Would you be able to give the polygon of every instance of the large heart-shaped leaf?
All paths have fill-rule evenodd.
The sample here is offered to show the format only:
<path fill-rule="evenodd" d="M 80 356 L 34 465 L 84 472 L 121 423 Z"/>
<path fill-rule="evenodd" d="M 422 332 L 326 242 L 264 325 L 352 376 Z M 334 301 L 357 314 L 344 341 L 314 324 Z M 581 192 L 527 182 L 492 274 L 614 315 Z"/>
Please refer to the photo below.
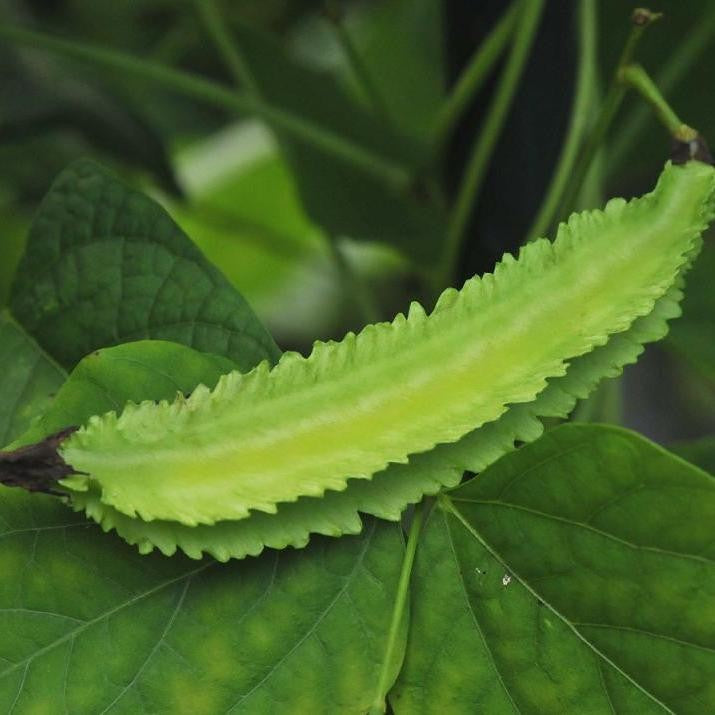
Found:
<path fill-rule="evenodd" d="M 226 355 L 242 369 L 250 369 L 263 359 L 276 360 L 280 351 L 246 302 L 217 269 L 209 263 L 160 206 L 147 197 L 131 189 L 90 161 L 78 161 L 61 174 L 44 200 L 32 226 L 25 254 L 18 267 L 10 304 L 15 317 L 43 348 L 65 366 L 71 367 L 82 357 L 98 347 L 147 338 L 173 340 L 203 351 Z"/>
<path fill-rule="evenodd" d="M 671 712 L 701 714 L 715 710 L 715 549 L 712 524 L 715 518 L 715 479 L 635 434 L 616 428 L 567 425 L 497 462 L 477 478 L 441 498 L 430 519 L 418 552 L 412 594 L 413 612 L 406 663 L 392 699 L 396 713 L 499 713 L 612 712 L 641 714 Z"/>
<path fill-rule="evenodd" d="M 86 523 L 55 500 L 0 487 L 0 711 L 20 715 L 43 712 L 104 713 L 170 712 L 196 715 L 221 713 L 362 713 L 369 707 L 377 686 L 403 548 L 398 527 L 373 520 L 360 537 L 315 540 L 307 550 L 266 553 L 262 558 L 222 565 L 208 559 L 200 563 L 181 558 L 141 557 L 119 540 Z"/>
<path fill-rule="evenodd" d="M 70 712 L 152 712 L 164 710 L 177 713 L 254 712 L 364 712 L 374 698 L 381 672 L 387 667 L 389 683 L 396 676 L 406 634 L 400 630 L 394 658 L 384 667 L 383 658 L 403 548 L 399 527 L 370 521 L 360 538 L 316 540 L 305 550 L 266 553 L 260 558 L 224 566 L 207 559 L 200 563 L 181 558 L 141 557 L 115 537 L 102 533 L 54 499 L 0 487 L 0 656 L 0 710 L 18 713 L 50 712 L 59 704 Z M 203 383 L 211 386 L 231 362 L 170 343 L 143 341 L 98 351 L 81 362 L 47 413 L 32 427 L 38 436 L 107 409 L 120 409 L 126 400 L 161 399 Z"/>

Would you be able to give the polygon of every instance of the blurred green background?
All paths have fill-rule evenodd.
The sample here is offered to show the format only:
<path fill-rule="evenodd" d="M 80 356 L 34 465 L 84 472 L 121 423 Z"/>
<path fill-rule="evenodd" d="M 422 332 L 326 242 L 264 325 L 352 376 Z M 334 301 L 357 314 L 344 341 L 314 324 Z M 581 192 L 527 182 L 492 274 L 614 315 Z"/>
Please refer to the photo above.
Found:
<path fill-rule="evenodd" d="M 61 58 L 36 47 L 15 47 L 4 41 L 0 47 L 0 301 L 4 304 L 32 215 L 55 176 L 67 163 L 82 156 L 93 157 L 156 198 L 247 298 L 283 349 L 307 350 L 314 339 L 335 338 L 373 318 L 388 318 L 415 299 L 431 300 L 424 278 L 443 246 L 447 209 L 459 186 L 465 161 L 495 89 L 501 64 L 466 108 L 429 183 L 416 185 L 402 198 L 386 193 L 369 172 L 356 171 L 271 128 L 252 115 L 226 111 L 132 76 Z M 509 2 L 450 0 L 361 0 L 326 3 L 321 0 L 231 0 L 219 4 L 228 29 L 237 38 L 261 96 L 278 110 L 320 125 L 389 161 L 419 168 L 431 161 L 430 133 L 443 102 L 475 50 L 510 6 Z M 490 269 L 503 252 L 516 250 L 523 241 L 548 185 L 570 117 L 577 53 L 576 2 L 549 0 L 526 68 L 469 224 L 468 239 L 459 262 L 459 281 Z M 582 418 L 620 421 L 664 443 L 706 438 L 687 453 L 703 463 L 715 453 L 708 438 L 715 431 L 715 248 L 710 241 L 689 279 L 684 314 L 665 343 L 649 348 L 640 363 L 627 371 L 617 391 L 596 396 Z M 192 2 L 169 0 L 0 0 L 1 21 L 129 53 L 232 85 L 233 79 L 210 40 Z M 647 32 L 636 53 L 682 117 L 715 143 L 715 93 L 711 92 L 715 50 L 715 0 L 653 3 L 666 16 Z M 629 95 L 613 125 L 581 203 L 595 206 L 611 195 L 631 196 L 650 189 L 669 151 L 669 139 L 637 97 Z M 605 89 L 629 31 L 630 6 L 620 0 L 598 1 L 597 37 L 599 84 Z M 366 289 L 369 305 L 356 298 L 356 280 Z"/>

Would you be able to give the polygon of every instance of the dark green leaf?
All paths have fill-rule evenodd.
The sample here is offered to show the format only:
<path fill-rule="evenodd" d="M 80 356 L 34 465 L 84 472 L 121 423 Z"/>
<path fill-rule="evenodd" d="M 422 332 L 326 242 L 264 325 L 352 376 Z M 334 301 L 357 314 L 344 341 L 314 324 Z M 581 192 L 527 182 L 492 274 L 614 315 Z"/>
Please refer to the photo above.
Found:
<path fill-rule="evenodd" d="M 391 243 L 415 260 L 423 263 L 433 260 L 439 251 L 444 227 L 444 215 L 437 199 L 428 191 L 411 186 L 391 187 L 373 173 L 284 133 L 278 132 L 280 144 L 296 177 L 299 191 L 309 214 L 330 234 Z M 415 172 L 427 160 L 427 149 L 398 134 L 384 121 L 370 114 L 349 98 L 330 75 L 309 69 L 287 56 L 280 45 L 252 28 L 236 26 L 237 39 L 258 92 L 266 102 L 343 138 L 360 149 L 404 167 L 408 173 Z"/>
<path fill-rule="evenodd" d="M 446 712 L 457 713 L 489 712 L 702 713 L 715 711 L 715 543 L 711 535 L 715 512 L 715 479 L 635 434 L 618 428 L 566 425 L 497 462 L 477 478 L 441 499 L 431 518 L 418 553 L 412 598 L 413 612 L 406 662 L 393 698 L 396 713 Z"/>
<path fill-rule="evenodd" d="M 53 395 L 65 379 L 65 372 L 42 351 L 32 338 L 25 333 L 6 312 L 0 312 L 0 364 L 2 368 L 0 375 L 0 448 L 26 430 L 34 417 L 44 411 L 50 403 Z"/>
<path fill-rule="evenodd" d="M 223 566 L 208 560 L 198 563 L 181 558 L 141 557 L 114 536 L 102 534 L 54 499 L 0 488 L 0 632 L 0 711 L 35 712 L 64 706 L 69 712 L 154 712 L 199 713 L 363 712 L 374 698 L 404 546 L 397 526 L 371 521 L 358 538 L 317 539 L 304 551 L 267 552 L 262 557 Z M 212 386 L 230 362 L 171 343 L 142 341 L 99 351 L 80 362 L 39 424 L 32 430 L 40 435 L 58 425 L 84 422 L 89 415 L 121 407 L 127 400 L 164 399 L 203 383 Z"/>
<path fill-rule="evenodd" d="M 180 193 L 166 149 L 160 137 L 124 96 L 122 102 L 96 85 L 87 76 L 78 80 L 76 70 L 69 72 L 43 56 L 33 56 L 31 62 L 3 53 L 0 58 L 0 135 L 4 142 L 16 143 L 26 137 L 45 136 L 49 133 L 65 132 L 70 136 L 80 136 L 88 148 L 98 150 L 126 164 L 132 164 L 152 172 L 160 184 L 173 194 Z M 30 164 L 29 153 L 33 146 L 28 144 L 25 159 Z"/>
<path fill-rule="evenodd" d="M 33 225 L 13 288 L 11 304 L 15 317 L 59 363 L 71 368 L 80 358 L 99 347 L 148 338 L 170 340 L 231 358 L 241 369 L 249 369 L 265 358 L 275 362 L 280 351 L 242 297 L 186 237 L 161 207 L 145 196 L 129 188 L 90 161 L 77 162 L 60 175 L 43 202 Z"/>
<path fill-rule="evenodd" d="M 365 66 L 387 106 L 390 120 L 426 141 L 429 140 L 436 113 L 445 97 L 445 4 L 437 0 L 389 0 L 383 2 L 356 6 L 355 16 L 346 18 L 347 29 Z"/>
<path fill-rule="evenodd" d="M 672 451 L 688 461 L 698 466 L 711 474 L 715 474 L 715 437 L 706 437 L 698 440 L 680 442 L 671 446 Z"/>
<path fill-rule="evenodd" d="M 28 220 L 16 210 L 0 210 L 0 221 L 3 229 L 0 235 L 0 252 L 2 256 L 0 263 L 0 306 L 5 306 L 8 300 L 13 276 L 23 250 L 24 242 L 27 231 Z"/>
<path fill-rule="evenodd" d="M 54 499 L 0 487 L 0 711 L 16 713 L 136 713 L 163 712 L 213 715 L 217 713 L 365 713 L 376 688 L 403 550 L 399 528 L 372 520 L 362 536 L 338 539 L 316 538 L 307 550 L 266 553 L 263 558 L 221 565 L 208 559 L 199 563 L 178 557 L 140 556 L 117 539 L 86 523 Z"/>

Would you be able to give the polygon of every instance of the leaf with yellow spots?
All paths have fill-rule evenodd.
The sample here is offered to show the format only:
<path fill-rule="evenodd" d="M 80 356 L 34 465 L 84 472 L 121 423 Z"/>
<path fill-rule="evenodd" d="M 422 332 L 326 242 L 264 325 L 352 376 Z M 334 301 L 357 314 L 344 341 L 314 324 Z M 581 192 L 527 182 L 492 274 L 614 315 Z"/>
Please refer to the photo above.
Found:
<path fill-rule="evenodd" d="M 397 525 L 370 520 L 361 536 L 338 539 L 315 538 L 308 549 L 266 553 L 263 558 L 223 564 L 208 559 L 198 563 L 181 557 L 144 556 L 70 512 L 54 499 L 0 486 L 0 712 L 21 715 L 41 713 L 133 713 L 168 712 L 178 715 L 213 715 L 226 712 L 265 713 L 364 713 L 377 687 L 403 552 L 403 540 Z M 404 650 L 404 628 L 398 635 L 398 655 Z M 392 681 L 397 676 L 397 662 L 390 667 Z"/>

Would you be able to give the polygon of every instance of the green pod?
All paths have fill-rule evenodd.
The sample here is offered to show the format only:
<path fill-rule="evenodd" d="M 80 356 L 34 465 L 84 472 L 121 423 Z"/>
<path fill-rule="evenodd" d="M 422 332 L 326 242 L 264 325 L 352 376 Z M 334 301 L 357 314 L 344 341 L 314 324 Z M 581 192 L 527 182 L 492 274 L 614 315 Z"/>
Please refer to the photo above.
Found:
<path fill-rule="evenodd" d="M 160 520 L 192 526 L 246 518 L 253 510 L 275 513 L 279 504 L 345 489 L 350 479 L 368 480 L 391 465 L 407 462 L 409 457 L 458 440 L 485 424 L 497 422 L 510 406 L 530 403 L 546 388 L 548 380 L 564 376 L 570 362 L 606 344 L 611 336 L 628 331 L 637 319 L 648 316 L 673 285 L 697 249 L 702 231 L 713 216 L 715 169 L 693 161 L 683 166 L 666 165 L 655 191 L 637 200 L 611 200 L 605 210 L 574 215 L 561 229 L 553 244 L 541 239 L 523 248 L 517 260 L 507 255 L 491 274 L 469 280 L 460 291 L 446 291 L 429 317 L 418 304 L 392 322 L 374 325 L 337 343 L 317 343 L 309 358 L 287 353 L 272 371 L 265 364 L 246 374 L 232 373 L 222 378 L 214 390 L 198 388 L 189 398 L 170 403 L 129 405 L 119 417 L 113 413 L 95 418 L 61 445 L 61 456 L 78 474 L 62 482 L 69 489 L 97 494 L 100 502 L 122 514 L 147 521 Z"/>
<path fill-rule="evenodd" d="M 289 546 L 300 548 L 307 544 L 311 534 L 334 536 L 357 533 L 362 528 L 360 512 L 395 521 L 399 520 L 405 507 L 423 497 L 459 483 L 464 471 L 479 472 L 514 447 L 515 443 L 533 441 L 543 434 L 542 417 L 566 418 L 578 399 L 587 396 L 603 378 L 618 376 L 625 365 L 635 362 L 647 343 L 661 339 L 667 332 L 668 321 L 678 316 L 682 291 L 676 285 L 655 303 L 651 313 L 635 321 L 629 330 L 614 337 L 605 345 L 569 363 L 565 376 L 549 381 L 548 387 L 532 402 L 511 407 L 501 418 L 467 434 L 457 442 L 441 445 L 430 452 L 412 456 L 408 464 L 395 464 L 376 474 L 372 480 L 351 480 L 344 491 L 329 491 L 320 498 L 303 497 L 294 502 L 280 504 L 276 514 L 254 512 L 246 519 L 190 527 L 174 521 L 145 521 L 127 516 L 102 503 L 97 492 L 73 492 L 72 507 L 84 512 L 106 531 L 114 530 L 129 543 L 137 546 L 141 553 L 148 553 L 156 548 L 169 557 L 179 549 L 192 558 L 201 558 L 205 552 L 221 561 L 258 554 L 266 547 L 281 549 Z M 83 423 L 92 415 L 84 399 L 79 409 L 45 426 L 45 435 L 70 422 Z M 74 373 L 53 404 L 57 408 L 65 406 L 62 394 L 77 377 Z M 114 380 L 112 372 L 96 376 L 100 383 Z M 210 368 L 207 364 L 203 371 L 210 381 Z"/>

